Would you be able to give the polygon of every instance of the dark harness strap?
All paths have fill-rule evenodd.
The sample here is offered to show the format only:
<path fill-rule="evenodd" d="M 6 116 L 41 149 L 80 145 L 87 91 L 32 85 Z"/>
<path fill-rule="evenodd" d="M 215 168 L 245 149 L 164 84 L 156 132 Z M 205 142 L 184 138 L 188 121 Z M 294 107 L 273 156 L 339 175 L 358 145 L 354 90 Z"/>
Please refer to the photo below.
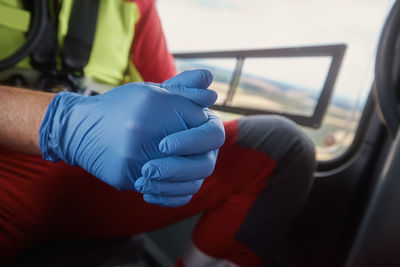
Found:
<path fill-rule="evenodd" d="M 87 65 L 89 60 L 94 38 L 98 13 L 99 4 L 99 0 L 75 0 L 74 2 L 69 21 L 69 26 L 62 53 L 63 67 L 66 71 L 83 74 L 83 68 Z"/>

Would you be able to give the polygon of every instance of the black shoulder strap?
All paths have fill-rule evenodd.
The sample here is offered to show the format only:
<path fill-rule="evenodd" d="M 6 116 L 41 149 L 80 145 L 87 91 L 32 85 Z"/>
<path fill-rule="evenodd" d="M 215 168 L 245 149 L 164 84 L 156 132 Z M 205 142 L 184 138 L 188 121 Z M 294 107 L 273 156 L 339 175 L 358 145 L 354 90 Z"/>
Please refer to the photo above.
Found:
<path fill-rule="evenodd" d="M 62 53 L 63 67 L 66 71 L 83 74 L 84 67 L 88 64 L 95 34 L 96 26 L 99 4 L 99 0 L 74 0 L 73 6 L 70 17 L 67 36 L 66 36 Z"/>

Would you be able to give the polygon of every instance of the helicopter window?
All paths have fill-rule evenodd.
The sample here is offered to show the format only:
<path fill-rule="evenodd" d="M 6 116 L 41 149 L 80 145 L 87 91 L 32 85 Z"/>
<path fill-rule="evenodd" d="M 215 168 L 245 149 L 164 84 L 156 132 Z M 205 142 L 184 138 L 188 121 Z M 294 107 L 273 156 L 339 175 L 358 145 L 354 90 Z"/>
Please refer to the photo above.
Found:
<path fill-rule="evenodd" d="M 316 144 L 318 161 L 331 160 L 341 155 L 352 143 L 364 105 L 372 84 L 375 49 L 379 34 L 385 18 L 394 0 L 324 0 L 306 0 L 302 1 L 292 0 L 273 1 L 269 0 L 185 0 L 157 0 L 157 6 L 166 36 L 169 48 L 174 54 L 185 53 L 223 53 L 223 58 L 212 57 L 176 58 L 176 64 L 179 71 L 196 68 L 207 68 L 215 75 L 215 81 L 210 87 L 218 91 L 219 97 L 217 104 L 225 107 L 217 110 L 223 120 L 230 120 L 247 114 L 242 110 L 271 110 L 279 114 L 283 112 L 295 118 L 319 116 L 321 122 L 308 124 L 297 121 Z M 326 46 L 345 43 L 347 48 L 335 82 L 332 86 L 333 92 L 325 110 L 313 115 L 329 73 L 329 66 L 333 57 L 315 54 L 310 57 L 282 57 L 278 56 L 242 58 L 234 55 L 230 58 L 226 57 L 226 51 L 254 50 L 289 47 L 293 48 Z"/>
<path fill-rule="evenodd" d="M 315 58 L 303 57 L 297 57 L 295 58 L 253 58 L 247 59 L 244 63 L 237 90 L 231 101 L 233 106 L 262 108 L 266 107 L 281 112 L 311 116 L 315 110 L 316 100 L 323 85 L 332 59 L 328 57 L 319 57 Z M 264 79 L 261 77 L 269 77 Z"/>

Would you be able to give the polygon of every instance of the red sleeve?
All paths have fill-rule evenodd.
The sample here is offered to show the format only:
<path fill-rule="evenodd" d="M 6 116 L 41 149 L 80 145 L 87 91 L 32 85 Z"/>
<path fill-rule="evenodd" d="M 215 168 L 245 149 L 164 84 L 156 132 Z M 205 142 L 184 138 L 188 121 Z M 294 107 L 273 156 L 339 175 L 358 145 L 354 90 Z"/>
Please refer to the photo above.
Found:
<path fill-rule="evenodd" d="M 165 80 L 170 78 L 176 74 L 176 70 L 173 57 L 168 50 L 165 37 L 162 28 L 161 23 L 156 8 L 154 0 L 136 0 L 140 14 L 140 18 L 135 27 L 135 31 L 131 51 L 132 56 L 131 60 L 145 81 L 150 82 L 162 82 Z"/>

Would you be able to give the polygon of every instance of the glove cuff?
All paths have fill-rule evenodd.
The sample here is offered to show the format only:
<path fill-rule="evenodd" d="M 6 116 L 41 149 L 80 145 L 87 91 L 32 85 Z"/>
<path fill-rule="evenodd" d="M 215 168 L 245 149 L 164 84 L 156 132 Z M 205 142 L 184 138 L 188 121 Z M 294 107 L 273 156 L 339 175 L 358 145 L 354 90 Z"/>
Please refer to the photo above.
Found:
<path fill-rule="evenodd" d="M 64 154 L 61 149 L 62 135 L 64 129 L 63 125 L 66 121 L 66 117 L 70 112 L 72 107 L 82 96 L 78 94 L 67 92 L 61 92 L 56 95 L 51 102 L 48 107 L 44 117 L 41 124 L 39 131 L 39 147 L 42 153 L 43 159 L 48 161 L 55 162 L 62 160 L 66 161 Z"/>

